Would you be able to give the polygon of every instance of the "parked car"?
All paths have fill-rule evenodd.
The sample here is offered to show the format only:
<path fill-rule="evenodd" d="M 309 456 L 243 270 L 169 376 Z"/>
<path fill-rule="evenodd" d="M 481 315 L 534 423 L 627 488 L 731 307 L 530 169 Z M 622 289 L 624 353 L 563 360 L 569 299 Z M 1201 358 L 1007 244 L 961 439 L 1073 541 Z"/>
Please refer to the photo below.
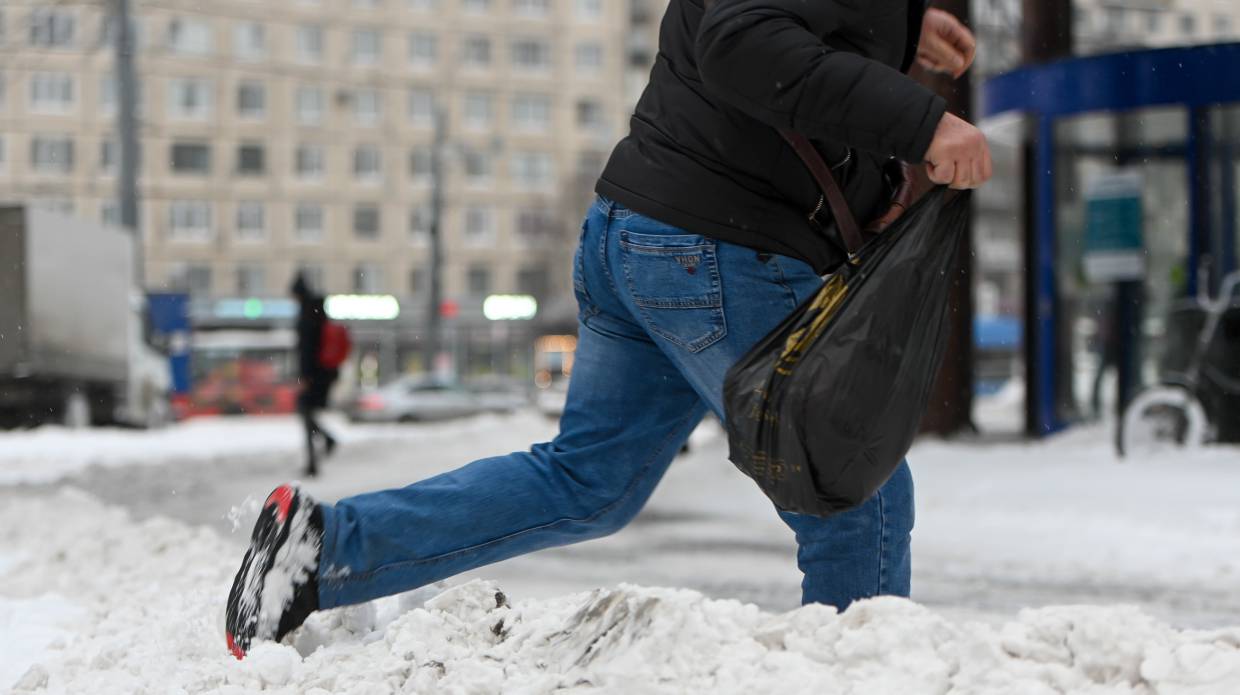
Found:
<path fill-rule="evenodd" d="M 550 418 L 558 419 L 563 413 L 566 405 L 569 381 L 566 377 L 554 381 L 544 388 L 540 389 L 536 396 L 536 403 L 539 411 Z"/>
<path fill-rule="evenodd" d="M 476 414 L 484 411 L 481 398 L 475 393 L 457 384 L 439 381 L 429 380 L 424 377 L 410 376 L 396 379 L 384 386 L 360 393 L 348 406 L 348 415 L 354 422 L 409 422 L 441 420 Z"/>
<path fill-rule="evenodd" d="M 527 387 L 520 381 L 502 377 L 484 377 L 468 381 L 465 387 L 477 397 L 480 409 L 486 412 L 508 413 L 530 406 L 530 398 Z"/>

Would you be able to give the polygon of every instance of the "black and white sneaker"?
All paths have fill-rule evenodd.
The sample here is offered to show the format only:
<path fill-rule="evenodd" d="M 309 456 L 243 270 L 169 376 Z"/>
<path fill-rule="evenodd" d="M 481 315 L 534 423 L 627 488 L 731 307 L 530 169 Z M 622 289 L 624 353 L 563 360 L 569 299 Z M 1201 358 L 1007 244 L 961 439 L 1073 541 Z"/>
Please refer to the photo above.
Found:
<path fill-rule="evenodd" d="M 239 660 L 243 658 L 255 639 L 279 640 L 302 624 L 318 607 L 316 574 L 319 563 L 322 537 L 322 514 L 312 498 L 288 484 L 273 490 L 264 504 L 252 534 L 251 543 L 231 588 L 226 609 L 226 639 L 229 650 Z"/>

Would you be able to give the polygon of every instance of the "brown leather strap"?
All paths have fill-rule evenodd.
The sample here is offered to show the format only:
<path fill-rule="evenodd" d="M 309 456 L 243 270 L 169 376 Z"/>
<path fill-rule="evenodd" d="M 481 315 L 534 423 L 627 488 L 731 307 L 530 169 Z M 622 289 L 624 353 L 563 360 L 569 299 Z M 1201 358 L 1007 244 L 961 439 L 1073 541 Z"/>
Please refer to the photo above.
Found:
<path fill-rule="evenodd" d="M 830 209 L 850 257 L 854 257 L 864 244 L 860 229 L 830 168 L 807 137 L 791 130 L 779 129 L 781 136 L 791 145 L 817 182 Z"/>

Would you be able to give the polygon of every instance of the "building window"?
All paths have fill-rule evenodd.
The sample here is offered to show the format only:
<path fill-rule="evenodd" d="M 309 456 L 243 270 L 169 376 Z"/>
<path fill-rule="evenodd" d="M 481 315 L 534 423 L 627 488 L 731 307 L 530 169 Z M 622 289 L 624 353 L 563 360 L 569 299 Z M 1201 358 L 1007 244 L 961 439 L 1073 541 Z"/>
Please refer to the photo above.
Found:
<path fill-rule="evenodd" d="M 545 17 L 550 13 L 550 0 L 513 0 L 513 9 L 516 14 L 526 17 L 540 18 Z"/>
<path fill-rule="evenodd" d="M 265 86 L 262 82 L 245 81 L 238 84 L 237 99 L 237 106 L 239 117 L 250 119 L 262 119 L 265 115 Z"/>
<path fill-rule="evenodd" d="M 353 0 L 353 6 L 362 9 L 373 9 L 378 8 L 381 4 L 381 0 Z"/>
<path fill-rule="evenodd" d="M 429 245 L 432 219 L 430 208 L 422 205 L 411 210 L 409 216 L 409 239 L 410 243 L 416 246 L 423 247 Z"/>
<path fill-rule="evenodd" d="M 99 172 L 105 174 L 110 174 L 114 173 L 119 165 L 119 145 L 115 139 L 106 139 L 100 142 L 100 159 Z"/>
<path fill-rule="evenodd" d="M 489 12 L 492 4 L 491 0 L 462 0 L 462 8 L 466 13 L 477 14 L 481 14 Z"/>
<path fill-rule="evenodd" d="M 193 120 L 206 120 L 210 117 L 212 110 L 212 105 L 210 84 L 207 80 L 196 78 L 172 78 L 169 83 L 169 116 L 174 119 Z"/>
<path fill-rule="evenodd" d="M 381 179 L 382 175 L 381 166 L 381 153 L 378 147 L 373 145 L 359 145 L 354 149 L 353 158 L 353 168 L 354 178 L 360 181 L 375 182 Z"/>
<path fill-rule="evenodd" d="M 266 170 L 265 163 L 265 151 L 264 146 L 253 143 L 239 145 L 237 149 L 237 163 L 236 170 L 238 174 L 253 176 L 259 176 L 264 174 Z"/>
<path fill-rule="evenodd" d="M 353 91 L 353 112 L 355 125 L 368 127 L 377 125 L 381 120 L 382 101 L 380 92 L 372 88 L 360 88 Z"/>
<path fill-rule="evenodd" d="M 319 145 L 304 144 L 297 146 L 295 153 L 295 174 L 299 179 L 308 180 L 317 180 L 322 179 L 325 173 L 325 149 Z"/>
<path fill-rule="evenodd" d="M 116 227 L 123 226 L 121 216 L 120 205 L 114 200 L 103 201 L 101 208 L 101 222 L 106 225 Z"/>
<path fill-rule="evenodd" d="M 534 39 L 519 39 L 512 42 L 513 64 L 519 69 L 526 71 L 548 71 L 551 66 L 551 50 L 548 42 Z"/>
<path fill-rule="evenodd" d="M 545 132 L 549 130 L 551 125 L 551 100 L 549 96 L 542 94 L 518 94 L 513 97 L 512 108 L 513 126 L 518 130 L 529 132 Z"/>
<path fill-rule="evenodd" d="M 173 18 L 169 25 L 169 49 L 174 53 L 185 55 L 203 56 L 212 53 L 213 34 L 211 25 L 205 21 L 186 18 Z"/>
<path fill-rule="evenodd" d="M 416 69 L 429 69 L 435 65 L 437 54 L 437 43 L 435 35 L 423 32 L 411 32 L 408 38 L 409 64 Z"/>
<path fill-rule="evenodd" d="M 118 101 L 117 82 L 113 75 L 109 74 L 101 77 L 99 81 L 99 89 L 98 108 L 105 115 L 115 115 Z M 144 104 L 143 95 L 141 89 L 141 82 L 135 83 L 134 110 L 139 116 L 143 113 Z"/>
<path fill-rule="evenodd" d="M 589 21 L 595 21 L 601 18 L 603 13 L 603 0 L 576 0 L 575 5 L 575 16 L 578 20 Z"/>
<path fill-rule="evenodd" d="M 303 243 L 320 243 L 324 237 L 324 211 L 322 205 L 311 203 L 298 203 L 295 208 L 294 215 L 294 233 L 296 241 Z"/>
<path fill-rule="evenodd" d="M 363 66 L 376 65 L 381 59 L 381 35 L 379 30 L 370 28 L 360 28 L 353 31 L 351 53 L 353 64 Z"/>
<path fill-rule="evenodd" d="M 595 42 L 583 42 L 575 46 L 574 53 L 574 65 L 577 72 L 581 74 L 596 74 L 603 69 L 603 49 L 601 45 Z"/>
<path fill-rule="evenodd" d="M 462 44 L 462 62 L 465 66 L 475 68 L 485 68 L 490 66 L 492 57 L 491 52 L 491 40 L 488 36 L 476 35 L 464 37 Z"/>
<path fill-rule="evenodd" d="M 470 246 L 481 247 L 492 245 L 495 241 L 495 228 L 493 211 L 488 207 L 472 205 L 467 207 L 464 212 L 464 239 L 466 244 Z"/>
<path fill-rule="evenodd" d="M 517 290 L 519 294 L 530 295 L 541 301 L 547 295 L 548 281 L 546 269 L 540 266 L 520 268 L 517 273 Z"/>
<path fill-rule="evenodd" d="M 354 293 L 361 294 L 378 294 L 383 292 L 383 284 L 382 271 L 377 263 L 359 263 L 354 269 L 352 287 Z"/>
<path fill-rule="evenodd" d="M 1146 26 L 1149 33 L 1158 33 L 1161 29 L 1162 11 L 1155 9 L 1156 10 L 1151 10 L 1146 13 Z"/>
<path fill-rule="evenodd" d="M 249 242 L 260 242 L 266 240 L 265 207 L 263 203 L 258 201 L 242 201 L 238 203 L 236 219 L 236 237 L 238 241 Z"/>
<path fill-rule="evenodd" d="M 67 48 L 73 45 L 75 38 L 76 19 L 70 11 L 36 7 L 29 10 L 30 46 L 44 48 Z"/>
<path fill-rule="evenodd" d="M 262 265 L 255 263 L 240 263 L 237 267 L 237 285 L 236 290 L 239 296 L 246 297 L 260 296 L 266 293 L 266 279 L 265 270 Z"/>
<path fill-rule="evenodd" d="M 576 106 L 577 122 L 579 129 L 597 131 L 605 129 L 606 125 L 604 109 L 601 103 L 594 99 L 585 98 L 578 101 Z"/>
<path fill-rule="evenodd" d="M 296 28 L 295 46 L 296 58 L 300 63 L 315 64 L 322 62 L 324 54 L 324 37 L 323 28 L 318 25 L 301 25 Z"/>
<path fill-rule="evenodd" d="M 298 87 L 296 94 L 296 109 L 298 123 L 302 125 L 318 125 L 323 122 L 325 110 L 325 96 L 323 90 L 317 87 Z"/>
<path fill-rule="evenodd" d="M 435 10 L 438 4 L 437 0 L 407 0 L 407 4 L 410 10 L 417 12 L 429 12 Z"/>
<path fill-rule="evenodd" d="M 1231 33 L 1231 17 L 1224 15 L 1215 15 L 1213 21 L 1215 34 L 1220 37 L 1228 37 Z"/>
<path fill-rule="evenodd" d="M 485 186 L 491 182 L 493 173 L 492 157 L 486 152 L 470 148 L 463 151 L 463 167 L 467 183 L 473 186 Z"/>
<path fill-rule="evenodd" d="M 465 93 L 464 98 L 463 118 L 464 124 L 467 128 L 478 130 L 487 130 L 491 128 L 494 116 L 494 98 L 489 92 L 470 91 Z"/>
<path fill-rule="evenodd" d="M 266 35 L 265 28 L 262 24 L 255 22 L 241 22 L 234 27 L 234 51 L 237 57 L 246 60 L 260 60 L 266 56 Z"/>
<path fill-rule="evenodd" d="M 74 141 L 68 136 L 34 136 L 31 141 L 31 166 L 34 171 L 45 174 L 68 174 L 73 171 L 74 161 Z"/>
<path fill-rule="evenodd" d="M 422 146 L 411 149 L 410 158 L 410 176 L 414 183 L 422 185 L 429 184 L 433 171 L 433 154 L 431 148 L 427 146 Z"/>
<path fill-rule="evenodd" d="M 175 142 L 171 145 L 170 152 L 171 167 L 173 172 L 181 174 L 208 174 L 210 170 L 210 146 L 203 143 L 195 143 Z"/>
<path fill-rule="evenodd" d="M 1180 17 L 1180 25 L 1181 33 L 1187 36 L 1194 34 L 1196 30 L 1196 18 L 1194 15 L 1187 13 L 1183 13 Z"/>
<path fill-rule="evenodd" d="M 373 204 L 358 204 L 353 207 L 352 220 L 353 233 L 355 238 L 363 240 L 377 240 L 380 236 L 380 210 L 378 206 Z"/>
<path fill-rule="evenodd" d="M 1127 15 L 1122 7 L 1106 7 L 1104 10 L 1104 20 L 1106 24 L 1106 30 L 1113 34 L 1122 32 Z"/>
<path fill-rule="evenodd" d="M 169 278 L 169 284 L 176 288 L 187 291 L 193 296 L 210 296 L 212 289 L 212 272 L 209 266 L 195 264 L 174 266 Z"/>
<path fill-rule="evenodd" d="M 547 210 L 533 209 L 518 210 L 516 221 L 516 240 L 521 246 L 534 247 L 542 245 L 554 238 L 556 229 L 555 216 Z"/>
<path fill-rule="evenodd" d="M 109 15 L 101 20 L 100 46 L 113 47 L 118 39 L 117 33 L 119 26 L 115 16 Z M 140 49 L 145 47 L 145 42 L 143 34 L 143 26 L 139 19 L 131 19 L 130 34 L 130 40 L 135 48 Z M 0 39 L 2 39 L 2 27 L 0 27 Z"/>
<path fill-rule="evenodd" d="M 429 293 L 429 281 L 428 274 L 425 269 L 419 268 L 410 269 L 409 276 L 409 295 L 418 296 Z"/>
<path fill-rule="evenodd" d="M 301 277 L 310 290 L 316 293 L 323 294 L 325 286 L 325 271 L 321 264 L 303 261 L 296 264 L 295 275 Z"/>
<path fill-rule="evenodd" d="M 553 166 L 551 157 L 548 153 L 525 152 L 514 153 L 511 159 L 511 175 L 518 187 L 525 189 L 544 189 L 553 186 Z"/>
<path fill-rule="evenodd" d="M 488 266 L 480 264 L 472 264 L 467 270 L 466 286 L 469 296 L 474 297 L 484 297 L 491 293 L 491 271 Z"/>
<path fill-rule="evenodd" d="M 433 125 L 435 104 L 433 91 L 426 88 L 411 88 L 408 94 L 408 116 L 410 123 L 423 127 L 429 127 Z"/>
<path fill-rule="evenodd" d="M 71 74 L 55 72 L 35 72 L 30 79 L 30 106 L 32 112 L 60 114 L 70 111 L 73 107 L 75 99 L 74 79 Z"/>
<path fill-rule="evenodd" d="M 209 242 L 213 235 L 212 226 L 211 206 L 209 202 L 198 200 L 171 201 L 169 208 L 169 236 L 172 241 L 201 242 Z"/>

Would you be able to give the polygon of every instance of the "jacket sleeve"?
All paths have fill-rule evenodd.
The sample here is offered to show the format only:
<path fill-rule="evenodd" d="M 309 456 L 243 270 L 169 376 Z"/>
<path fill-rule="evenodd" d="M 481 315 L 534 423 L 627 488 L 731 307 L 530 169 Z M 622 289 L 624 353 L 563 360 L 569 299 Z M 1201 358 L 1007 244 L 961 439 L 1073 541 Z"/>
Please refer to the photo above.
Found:
<path fill-rule="evenodd" d="M 892 155 L 910 162 L 921 162 L 947 104 L 943 99 L 902 73 L 875 60 L 829 47 L 819 38 L 860 23 L 865 0 L 708 0 L 695 47 L 698 70 L 711 95 L 772 126 L 793 129 L 812 138 L 830 139 L 883 155 Z"/>

